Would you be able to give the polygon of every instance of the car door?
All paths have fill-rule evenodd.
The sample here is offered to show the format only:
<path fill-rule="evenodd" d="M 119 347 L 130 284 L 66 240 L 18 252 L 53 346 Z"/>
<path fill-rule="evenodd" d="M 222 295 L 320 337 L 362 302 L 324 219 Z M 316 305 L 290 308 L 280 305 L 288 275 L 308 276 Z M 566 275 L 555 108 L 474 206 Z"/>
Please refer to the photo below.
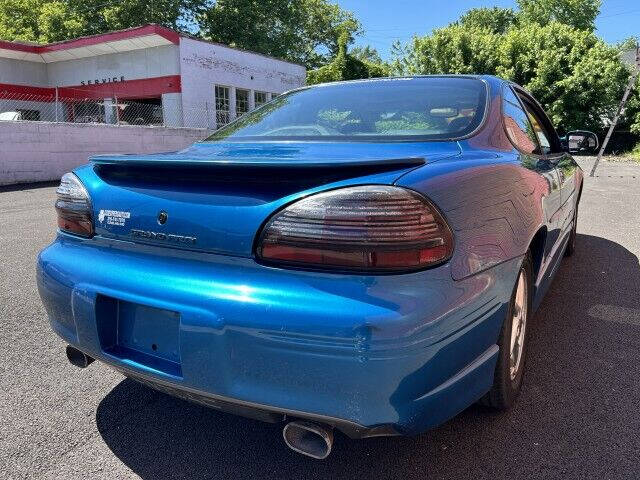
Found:
<path fill-rule="evenodd" d="M 505 128 L 511 141 L 520 153 L 520 162 L 522 166 L 537 173 L 544 179 L 548 187 L 548 193 L 542 200 L 542 206 L 544 213 L 547 230 L 544 255 L 544 259 L 547 259 L 560 238 L 562 198 L 560 188 L 560 183 L 556 166 L 549 158 L 545 148 L 541 145 L 539 136 L 535 132 L 529 116 L 520 97 L 508 83 L 503 86 L 503 112 Z"/>
<path fill-rule="evenodd" d="M 557 213 L 557 218 L 560 240 L 564 240 L 565 236 L 570 233 L 577 206 L 577 177 L 578 165 L 570 154 L 563 149 L 559 138 L 550 120 L 538 103 L 524 91 L 516 91 L 528 115 L 534 131 L 540 143 L 541 152 L 548 161 L 555 166 L 560 189 L 560 207 Z"/>

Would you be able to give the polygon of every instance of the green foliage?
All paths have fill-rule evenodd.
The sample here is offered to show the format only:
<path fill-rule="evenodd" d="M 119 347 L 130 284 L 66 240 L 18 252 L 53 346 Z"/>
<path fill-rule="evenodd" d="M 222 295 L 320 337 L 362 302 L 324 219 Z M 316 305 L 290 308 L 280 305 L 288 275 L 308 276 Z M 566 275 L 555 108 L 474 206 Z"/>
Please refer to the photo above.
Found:
<path fill-rule="evenodd" d="M 309 68 L 315 68 L 328 62 L 330 58 L 338 53 L 338 38 L 342 32 L 346 32 L 349 42 L 360 29 L 360 25 L 353 14 L 326 0 L 217 0 L 213 5 L 198 16 L 202 34 L 205 38 L 265 54 L 304 64 Z"/>
<path fill-rule="evenodd" d="M 307 84 L 311 85 L 321 83 L 348 80 L 389 76 L 389 68 L 384 64 L 375 64 L 368 61 L 356 58 L 347 51 L 348 34 L 345 31 L 339 38 L 339 45 L 338 52 L 334 59 L 328 64 L 317 69 L 308 71 L 307 76 Z"/>
<path fill-rule="evenodd" d="M 195 20 L 195 15 L 206 7 L 206 0 L 119 0 L 115 1 L 95 0 L 66 0 L 70 6 L 71 10 L 88 21 L 85 30 L 85 34 L 94 34 L 134 27 L 146 24 L 153 23 L 177 30 L 186 30 L 187 23 Z"/>
<path fill-rule="evenodd" d="M 587 128 L 602 132 L 604 119 L 613 116 L 629 77 L 629 72 L 620 59 L 618 47 L 608 45 L 596 36 L 590 28 L 600 5 L 599 0 L 519 0 L 522 11 L 514 12 L 509 9 L 474 9 L 464 15 L 461 20 L 422 37 L 415 37 L 403 50 L 396 46 L 397 56 L 391 67 L 396 74 L 436 74 L 441 73 L 492 74 L 514 81 L 527 89 L 539 100 L 554 122 L 562 130 Z M 640 100 L 636 116 L 634 128 L 640 132 Z M 543 8 L 546 15 L 538 15 L 534 21 L 529 17 Z M 561 23 L 567 14 L 572 17 L 572 23 Z"/>
<path fill-rule="evenodd" d="M 205 0 L 123 0 L 119 1 L 91 0 L 55 0 L 51 1 L 33 0 L 0 0 L 0 39 L 17 40 L 45 43 L 59 41 L 86 35 L 96 34 L 153 23 L 179 30 L 194 18 L 195 13 L 204 8 Z"/>
<path fill-rule="evenodd" d="M 504 33 L 517 23 L 518 19 L 517 13 L 512 8 L 491 7 L 489 8 L 484 7 L 480 8 L 472 8 L 462 15 L 458 23 L 467 27 L 476 27 L 489 29 L 491 32 L 499 34 Z"/>
<path fill-rule="evenodd" d="M 367 61 L 371 63 L 378 64 L 382 64 L 383 62 L 377 50 L 369 45 L 363 46 L 365 47 L 357 46 L 352 48 L 349 53 L 353 57 L 363 61 Z"/>
<path fill-rule="evenodd" d="M 447 27 L 435 30 L 432 35 L 421 37 L 414 37 L 410 46 L 403 57 L 396 59 L 392 65 L 393 70 L 402 74 L 443 73 L 458 74 L 465 74 L 485 72 L 495 72 L 499 64 L 499 57 L 498 50 L 502 36 L 482 27 L 453 24 Z"/>
<path fill-rule="evenodd" d="M 582 30 L 587 30 L 593 32 L 595 28 L 595 20 L 599 13 L 602 0 L 516 0 L 520 9 L 519 15 L 525 23 L 536 23 L 544 26 L 554 21 Z"/>
<path fill-rule="evenodd" d="M 40 12 L 38 18 L 38 24 L 40 32 L 38 40 L 45 43 L 60 41 L 80 36 L 86 32 L 87 20 L 70 9 L 68 5 L 61 1 L 52 1 L 54 2 L 40 4 Z"/>
<path fill-rule="evenodd" d="M 612 116 L 622 95 L 629 73 L 620 60 L 618 50 L 606 44 L 592 33 L 584 30 L 578 30 L 557 22 L 552 22 L 543 27 L 531 23 L 508 32 L 500 46 L 501 63 L 496 73 L 524 86 L 540 101 L 555 124 L 569 129 L 588 128 L 598 130 L 603 128 L 603 119 Z"/>
<path fill-rule="evenodd" d="M 59 1 L 43 3 L 37 0 L 1 0 L 0 5 L 0 39 L 19 41 L 44 42 L 63 39 L 82 31 L 82 21 L 69 11 L 67 4 Z"/>
<path fill-rule="evenodd" d="M 633 133 L 640 136 L 640 75 L 636 80 L 633 90 L 633 93 L 630 97 L 627 105 L 625 109 L 625 114 L 622 120 L 622 124 L 628 128 Z"/>

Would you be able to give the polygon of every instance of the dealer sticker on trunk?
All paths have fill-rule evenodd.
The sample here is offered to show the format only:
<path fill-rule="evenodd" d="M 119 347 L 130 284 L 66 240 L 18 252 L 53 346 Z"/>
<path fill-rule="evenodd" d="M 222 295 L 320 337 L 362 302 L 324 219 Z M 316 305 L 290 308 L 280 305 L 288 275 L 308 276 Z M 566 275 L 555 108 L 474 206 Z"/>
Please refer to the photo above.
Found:
<path fill-rule="evenodd" d="M 103 210 L 101 209 L 98 216 L 98 219 L 101 224 L 106 221 L 106 225 L 125 226 L 126 220 L 130 218 L 130 212 L 111 210 Z"/>

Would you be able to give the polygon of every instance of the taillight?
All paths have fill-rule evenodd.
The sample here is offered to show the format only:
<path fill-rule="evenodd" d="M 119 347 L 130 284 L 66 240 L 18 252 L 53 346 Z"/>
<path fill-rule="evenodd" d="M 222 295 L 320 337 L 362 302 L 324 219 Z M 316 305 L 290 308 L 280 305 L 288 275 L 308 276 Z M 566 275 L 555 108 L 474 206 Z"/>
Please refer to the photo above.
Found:
<path fill-rule="evenodd" d="M 72 173 L 67 173 L 62 176 L 60 185 L 57 189 L 57 199 L 55 203 L 55 207 L 57 212 L 57 221 L 59 229 L 65 232 L 86 237 L 90 237 L 94 234 L 90 198 L 84 186 L 76 176 Z"/>
<path fill-rule="evenodd" d="M 261 261 L 286 265 L 373 271 L 402 271 L 415 270 L 439 264 L 449 259 L 453 250 L 453 238 L 451 230 L 442 216 L 431 202 L 416 192 L 401 187 L 378 185 L 367 185 L 337 189 L 312 195 L 288 206 L 274 215 L 265 226 L 257 242 L 256 255 Z"/>

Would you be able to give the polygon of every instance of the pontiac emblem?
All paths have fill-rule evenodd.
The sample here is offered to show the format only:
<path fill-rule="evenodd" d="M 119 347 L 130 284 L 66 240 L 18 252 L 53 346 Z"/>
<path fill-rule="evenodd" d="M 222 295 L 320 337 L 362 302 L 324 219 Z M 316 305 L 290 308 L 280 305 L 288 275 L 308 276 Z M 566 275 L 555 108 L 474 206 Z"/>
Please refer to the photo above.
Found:
<path fill-rule="evenodd" d="M 158 224 L 162 225 L 165 224 L 168 218 L 168 214 L 164 211 L 160 211 L 158 215 L 157 220 Z"/>

